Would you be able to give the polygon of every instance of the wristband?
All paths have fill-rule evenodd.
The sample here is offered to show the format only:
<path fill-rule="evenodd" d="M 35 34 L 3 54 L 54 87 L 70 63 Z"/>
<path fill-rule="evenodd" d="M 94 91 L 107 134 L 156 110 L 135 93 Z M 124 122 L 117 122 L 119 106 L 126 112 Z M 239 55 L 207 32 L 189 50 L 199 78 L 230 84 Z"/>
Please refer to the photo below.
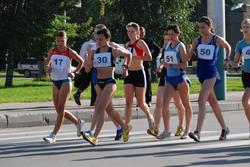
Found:
<path fill-rule="evenodd" d="M 75 76 L 79 73 L 77 72 L 73 72 Z"/>
<path fill-rule="evenodd" d="M 123 64 L 124 65 L 121 65 L 127 69 L 129 68 L 127 65 Z"/>

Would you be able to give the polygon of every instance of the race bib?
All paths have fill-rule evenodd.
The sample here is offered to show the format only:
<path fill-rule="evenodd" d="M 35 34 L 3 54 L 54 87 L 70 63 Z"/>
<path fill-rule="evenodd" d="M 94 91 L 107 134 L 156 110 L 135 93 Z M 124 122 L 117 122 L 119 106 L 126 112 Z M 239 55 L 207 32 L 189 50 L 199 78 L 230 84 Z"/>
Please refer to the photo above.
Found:
<path fill-rule="evenodd" d="M 215 49 L 215 46 L 213 45 L 200 44 L 197 48 L 198 54 L 198 58 L 206 60 L 212 60 L 213 58 L 214 53 Z"/>
<path fill-rule="evenodd" d="M 111 65 L 111 53 L 109 52 L 107 53 L 99 53 L 94 55 L 94 67 L 110 67 Z"/>
<path fill-rule="evenodd" d="M 51 65 L 53 69 L 65 69 L 67 64 L 67 60 L 70 59 L 66 56 L 58 55 L 52 55 L 51 60 Z"/>
<path fill-rule="evenodd" d="M 244 58 L 245 59 L 250 59 L 250 46 L 246 46 L 248 47 L 244 47 L 242 50 L 242 55 Z"/>
<path fill-rule="evenodd" d="M 178 64 L 177 55 L 177 53 L 173 51 L 165 51 L 164 56 L 164 61 L 169 64 Z"/>

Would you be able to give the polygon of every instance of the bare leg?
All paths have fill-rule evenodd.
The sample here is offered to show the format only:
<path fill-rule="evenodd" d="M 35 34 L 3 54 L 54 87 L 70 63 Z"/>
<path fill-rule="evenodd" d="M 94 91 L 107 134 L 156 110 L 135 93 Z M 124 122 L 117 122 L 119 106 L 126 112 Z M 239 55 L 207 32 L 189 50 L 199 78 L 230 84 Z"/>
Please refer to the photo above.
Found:
<path fill-rule="evenodd" d="M 181 83 L 178 87 L 178 91 L 180 95 L 180 97 L 182 101 L 182 103 L 185 109 L 185 113 L 186 123 L 185 129 L 186 131 L 190 131 L 190 127 L 193 113 L 192 108 L 190 102 L 189 86 L 187 82 L 185 82 Z"/>
<path fill-rule="evenodd" d="M 68 99 L 71 92 L 72 87 L 72 83 L 70 82 L 66 82 L 65 84 L 64 82 L 60 90 L 58 90 L 56 86 L 53 86 L 53 99 L 57 114 L 58 114 L 57 117 L 56 123 L 53 132 L 53 134 L 57 134 L 64 120 L 65 114 L 65 109 L 66 103 Z M 70 119 L 74 120 L 72 116 Z M 74 123 L 76 122 L 74 121 L 73 121 Z M 67 116 L 69 116 L 68 114 Z"/>
<path fill-rule="evenodd" d="M 135 90 L 136 94 L 136 98 L 138 106 L 139 106 L 149 119 L 151 116 L 149 108 L 145 101 L 145 96 L 146 88 L 144 87 L 136 87 Z"/>
<path fill-rule="evenodd" d="M 208 98 L 209 103 L 212 108 L 217 119 L 221 127 L 222 128 L 226 128 L 225 122 L 223 116 L 222 117 L 222 112 L 219 106 L 217 99 L 215 95 L 214 91 L 213 89 Z"/>
<path fill-rule="evenodd" d="M 165 88 L 164 92 L 166 92 L 164 97 L 163 100 L 163 109 L 162 113 L 164 124 L 164 128 L 166 131 L 170 131 L 170 116 L 169 105 L 173 95 L 175 92 L 176 91 L 174 87 L 168 83 L 165 83 L 164 90 Z"/>
<path fill-rule="evenodd" d="M 179 93 L 179 91 L 176 91 L 173 96 L 174 103 L 177 109 L 178 115 L 179 124 L 178 127 L 180 128 L 184 128 L 183 123 L 184 125 L 184 117 L 185 109 L 182 103 Z"/>
<path fill-rule="evenodd" d="M 245 114 L 248 120 L 248 121 L 250 125 L 250 107 L 249 103 L 250 95 L 250 88 L 246 88 L 243 95 L 242 99 L 242 103 L 245 111 Z"/>
<path fill-rule="evenodd" d="M 213 90 L 216 79 L 216 77 L 214 77 L 214 78 L 206 80 L 204 82 L 202 85 L 202 86 L 198 99 L 199 110 L 198 114 L 197 125 L 196 129 L 199 133 L 201 131 L 204 121 L 206 114 L 206 102 L 208 98 L 208 97 L 212 91 Z"/>
<path fill-rule="evenodd" d="M 94 134 L 94 138 L 95 137 L 97 138 L 103 126 L 104 122 L 104 121 L 101 120 L 103 119 L 102 114 L 104 114 L 105 111 L 107 107 L 110 103 L 114 93 L 116 89 L 116 85 L 112 83 L 108 83 L 102 91 L 101 88 L 98 87 L 96 90 L 97 90 L 97 94 L 100 96 L 100 100 L 99 102 L 95 104 L 95 109 L 97 113 L 98 117 L 98 119 L 96 127 Z"/>
<path fill-rule="evenodd" d="M 131 120 L 132 112 L 133 99 L 134 93 L 134 86 L 131 84 L 125 84 L 124 87 L 124 93 L 126 102 L 125 111 L 125 120 L 126 124 L 129 124 Z"/>
<path fill-rule="evenodd" d="M 155 125 L 158 130 L 160 123 L 160 122 L 162 115 L 163 98 L 164 96 L 164 86 L 159 86 L 157 92 L 156 101 L 154 113 L 154 117 Z"/>

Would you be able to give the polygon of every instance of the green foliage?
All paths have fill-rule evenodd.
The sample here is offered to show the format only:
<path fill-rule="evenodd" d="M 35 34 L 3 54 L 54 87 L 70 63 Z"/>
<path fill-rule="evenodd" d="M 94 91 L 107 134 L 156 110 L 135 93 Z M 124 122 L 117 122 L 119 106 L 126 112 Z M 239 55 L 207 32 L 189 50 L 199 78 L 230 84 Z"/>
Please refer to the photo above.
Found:
<path fill-rule="evenodd" d="M 38 60 L 38 62 L 43 62 L 44 57 L 49 49 L 53 45 L 54 37 L 53 39 L 47 34 L 52 33 L 59 30 L 56 28 L 59 28 L 67 31 L 72 40 L 70 40 L 70 44 L 74 46 L 75 40 L 84 29 L 86 33 L 87 32 L 91 31 L 89 24 L 91 23 L 89 20 L 85 26 L 80 28 L 83 24 L 67 23 L 63 26 L 60 22 L 62 18 L 64 11 L 71 11 L 75 9 L 75 4 L 80 0 L 42 0 L 44 1 L 36 0 L 27 0 L 29 1 L 21 0 L 1 0 L 0 3 L 0 45 L 1 49 L 0 53 L 1 61 L 7 59 L 6 63 L 8 64 L 6 80 L 7 86 L 12 86 L 12 79 L 11 77 L 13 72 L 14 64 L 20 61 L 21 59 L 29 57 L 36 57 Z M 70 19 L 68 16 L 66 19 Z M 48 32 L 50 30 L 53 32 Z"/>
<path fill-rule="evenodd" d="M 34 81 L 37 82 L 35 81 L 47 82 L 51 82 L 51 80 L 52 82 L 51 77 L 47 76 L 40 76 L 33 78 L 33 82 Z"/>
<path fill-rule="evenodd" d="M 102 23 L 106 24 L 112 33 L 112 40 L 120 43 L 124 43 L 128 40 L 125 28 L 126 24 L 131 21 L 136 22 L 141 26 L 145 27 L 147 31 L 146 35 L 161 44 L 163 41 L 162 37 L 167 26 L 171 24 L 178 24 L 180 27 L 183 34 L 181 40 L 186 44 L 190 43 L 191 39 L 197 35 L 197 32 L 193 30 L 195 30 L 195 23 L 189 22 L 190 18 L 195 6 L 199 0 L 181 0 L 177 1 L 169 0 L 142 0 L 138 1 L 130 0 L 123 1 L 117 0 L 113 0 L 111 4 L 106 4 L 105 9 L 105 15 L 101 19 Z"/>

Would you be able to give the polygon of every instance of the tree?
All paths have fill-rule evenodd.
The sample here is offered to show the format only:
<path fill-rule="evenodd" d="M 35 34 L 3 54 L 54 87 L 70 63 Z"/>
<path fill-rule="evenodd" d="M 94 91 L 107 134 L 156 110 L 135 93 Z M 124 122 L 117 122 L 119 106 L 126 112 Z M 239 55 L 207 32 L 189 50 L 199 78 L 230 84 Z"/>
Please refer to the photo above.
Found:
<path fill-rule="evenodd" d="M 42 1 L 36 0 L 0 0 L 0 17 L 1 21 L 0 26 L 0 36 L 2 40 L 0 44 L 4 52 L 0 52 L 6 60 L 7 67 L 6 76 L 6 80 L 5 87 L 11 87 L 13 83 L 13 76 L 14 62 L 19 60 L 23 57 L 29 57 L 33 56 L 37 57 L 39 62 L 43 62 L 44 55 L 47 51 L 50 44 L 49 39 L 51 38 L 47 38 L 48 31 L 52 27 L 51 22 L 55 19 L 56 15 L 63 15 L 64 11 L 69 11 L 73 9 L 78 0 L 46 0 Z"/>
<path fill-rule="evenodd" d="M 194 11 L 194 8 L 199 1 L 200 0 L 177 0 L 179 1 L 171 0 L 142 0 L 138 1 L 130 0 L 122 1 L 124 0 L 115 0 L 110 4 L 105 5 L 105 14 L 101 18 L 102 23 L 106 24 L 112 33 L 112 40 L 116 42 L 123 43 L 129 40 L 128 39 L 126 34 L 125 25 L 129 22 L 133 21 L 146 28 L 147 32 L 146 36 L 148 36 L 158 43 L 158 44 L 162 45 L 163 41 L 162 37 L 165 31 L 167 26 L 171 24 L 178 24 L 182 32 L 181 39 L 185 44 L 189 44 L 192 39 L 197 35 L 196 27 L 196 23 L 190 21 L 191 16 Z M 151 81 L 156 81 L 156 74 L 152 73 L 153 74 L 152 78 L 154 79 Z M 154 67 L 152 72 L 155 72 Z"/>

